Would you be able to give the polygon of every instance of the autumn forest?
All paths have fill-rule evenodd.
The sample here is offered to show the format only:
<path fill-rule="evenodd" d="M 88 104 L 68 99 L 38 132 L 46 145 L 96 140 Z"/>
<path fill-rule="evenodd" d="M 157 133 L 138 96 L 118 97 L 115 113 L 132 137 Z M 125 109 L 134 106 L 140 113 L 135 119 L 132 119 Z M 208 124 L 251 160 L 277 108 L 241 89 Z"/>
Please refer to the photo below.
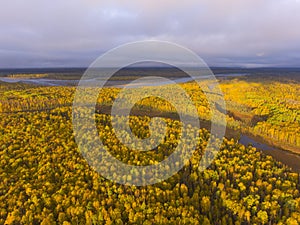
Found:
<path fill-rule="evenodd" d="M 67 82 L 75 79 L 70 75 L 63 76 L 66 82 L 59 85 L 42 85 L 19 81 L 14 83 L 0 81 L 0 224 L 40 224 L 44 225 L 61 224 L 65 225 L 90 224 L 163 224 L 237 225 L 242 224 L 282 224 L 295 225 L 300 223 L 300 185 L 299 168 L 291 166 L 274 157 L 252 143 L 240 143 L 241 136 L 246 136 L 287 154 L 292 154 L 297 165 L 300 152 L 300 101 L 299 74 L 274 75 L 270 72 L 260 73 L 251 71 L 238 76 L 230 74 L 217 76 L 226 104 L 226 132 L 219 151 L 211 164 L 203 171 L 199 170 L 199 163 L 205 152 L 205 148 L 211 136 L 209 119 L 211 110 L 224 113 L 217 105 L 212 109 L 203 93 L 194 81 L 179 84 L 195 103 L 200 120 L 201 129 L 196 128 L 192 122 L 186 128 L 198 135 L 197 144 L 192 156 L 179 171 L 167 179 L 155 184 L 140 186 L 120 184 L 105 178 L 91 167 L 79 149 L 74 136 L 72 121 L 72 107 L 76 86 Z M 158 116 L 162 118 L 167 126 L 167 132 L 162 143 L 152 151 L 144 152 L 136 151 L 123 146 L 122 141 L 117 138 L 111 123 L 112 119 L 119 121 L 125 119 L 118 115 L 113 118 L 110 114 L 110 108 L 120 92 L 121 88 L 116 86 L 108 86 L 103 88 L 99 94 L 95 108 L 95 121 L 99 138 L 112 156 L 126 164 L 138 166 L 156 164 L 167 158 L 180 143 L 189 146 L 189 140 L 180 140 L 180 134 L 184 129 L 174 107 L 163 99 L 155 97 L 146 98 L 134 104 L 131 114 L 129 124 L 133 133 L 140 138 L 150 137 L 149 124 L 151 117 Z M 57 79 L 60 75 L 14 73 L 3 76 L 9 79 Z M 138 72 L 131 73 L 127 71 L 122 80 L 132 80 Z M 159 91 L 169 92 L 173 90 L 171 83 L 160 87 Z M 103 169 L 113 173 L 120 169 L 113 167 Z M 125 140 L 127 136 L 125 129 L 121 135 Z M 185 110 L 188 115 L 190 109 L 187 105 Z M 89 105 L 89 98 L 82 101 Z M 146 87 L 155 91 L 158 87 Z M 173 92 L 174 100 L 179 96 Z M 129 175 L 126 179 L 135 179 Z M 82 132 L 81 137 L 88 135 Z M 122 78 L 114 77 L 116 81 Z"/>

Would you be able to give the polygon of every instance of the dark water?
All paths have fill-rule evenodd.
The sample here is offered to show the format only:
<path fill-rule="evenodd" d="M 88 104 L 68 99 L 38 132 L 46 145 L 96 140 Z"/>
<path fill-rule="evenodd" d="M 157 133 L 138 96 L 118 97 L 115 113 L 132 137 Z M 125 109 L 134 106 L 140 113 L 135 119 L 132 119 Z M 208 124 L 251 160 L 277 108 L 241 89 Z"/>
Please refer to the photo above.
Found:
<path fill-rule="evenodd" d="M 271 151 L 271 150 L 275 151 L 273 150 L 279 150 L 275 148 L 266 144 L 265 144 L 258 142 L 251 138 L 245 135 L 241 135 L 241 137 L 239 141 L 242 144 L 247 146 L 248 144 L 252 144 L 252 146 L 258 148 L 262 150 Z"/>
<path fill-rule="evenodd" d="M 263 151 L 266 154 L 270 155 L 278 161 L 279 161 L 290 167 L 296 172 L 300 173 L 300 155 L 279 149 L 269 145 L 258 142 L 251 138 L 245 135 L 241 135 L 239 142 L 240 143 L 247 146 L 249 144 L 250 144 L 258 149 Z"/>

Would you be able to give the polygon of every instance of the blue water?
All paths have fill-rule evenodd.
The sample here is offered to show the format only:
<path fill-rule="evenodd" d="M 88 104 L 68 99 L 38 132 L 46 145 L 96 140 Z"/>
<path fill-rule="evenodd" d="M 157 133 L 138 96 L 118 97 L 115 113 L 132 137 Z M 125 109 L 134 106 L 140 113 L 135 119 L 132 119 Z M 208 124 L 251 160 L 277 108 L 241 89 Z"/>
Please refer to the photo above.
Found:
<path fill-rule="evenodd" d="M 57 79 L 39 78 L 18 78 L 0 77 L 0 81 L 8 83 L 15 83 L 19 82 L 24 83 L 37 85 L 48 86 L 73 86 L 78 84 L 79 80 L 61 80 Z M 234 74 L 216 74 L 215 77 L 229 77 L 242 76 L 249 75 L 245 73 L 236 73 Z M 143 82 L 143 86 L 159 86 L 169 84 L 172 82 L 160 82 L 160 83 L 153 81 L 154 82 L 144 83 Z M 173 80 L 174 82 L 179 83 L 183 83 L 188 82 L 194 80 L 190 77 L 184 77 L 182 78 L 177 78 Z M 127 82 L 125 81 L 119 80 L 117 81 L 110 81 L 108 82 L 108 86 L 113 86 L 122 87 L 122 83 Z M 82 81 L 84 82 L 94 84 L 97 79 L 101 79 L 101 77 L 99 78 L 95 78 L 87 80 Z M 208 78 L 211 76 L 201 76 L 202 79 Z"/>
<path fill-rule="evenodd" d="M 258 142 L 251 138 L 247 136 L 243 135 L 242 134 L 240 139 L 239 142 L 240 143 L 246 146 L 249 144 L 250 144 L 254 147 L 264 150 L 277 150 L 274 147 Z"/>

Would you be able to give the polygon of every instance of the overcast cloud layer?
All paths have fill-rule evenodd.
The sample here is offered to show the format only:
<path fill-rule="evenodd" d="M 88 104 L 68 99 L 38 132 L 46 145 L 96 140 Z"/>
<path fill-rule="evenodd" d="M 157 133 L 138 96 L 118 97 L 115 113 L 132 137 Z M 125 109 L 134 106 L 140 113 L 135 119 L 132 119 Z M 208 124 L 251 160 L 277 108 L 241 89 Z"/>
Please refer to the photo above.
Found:
<path fill-rule="evenodd" d="M 124 43 L 149 39 L 171 41 L 187 47 L 196 52 L 211 66 L 241 66 L 250 67 L 263 66 L 300 67 L 300 0 L 196 0 L 178 1 L 170 0 L 156 1 L 144 0 L 116 1 L 71 0 L 62 1 L 20 0 L 1 0 L 0 15 L 0 68 L 27 67 L 87 66 L 100 55 L 110 49 Z"/>

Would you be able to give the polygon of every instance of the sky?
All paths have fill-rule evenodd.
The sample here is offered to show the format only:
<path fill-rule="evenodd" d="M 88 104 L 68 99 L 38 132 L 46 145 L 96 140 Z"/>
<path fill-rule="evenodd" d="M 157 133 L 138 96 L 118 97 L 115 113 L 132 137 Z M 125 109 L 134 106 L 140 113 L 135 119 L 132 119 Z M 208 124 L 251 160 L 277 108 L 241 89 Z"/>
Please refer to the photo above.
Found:
<path fill-rule="evenodd" d="M 0 15 L 0 68 L 51 67 L 87 67 L 98 57 L 107 51 L 122 44 L 130 42 L 146 40 L 159 40 L 173 42 L 188 48 L 197 53 L 209 66 L 250 67 L 300 67 L 300 0 L 188 0 L 184 1 L 164 0 L 130 0 L 126 1 L 78 0 L 51 1 L 33 0 L 1 0 Z"/>

